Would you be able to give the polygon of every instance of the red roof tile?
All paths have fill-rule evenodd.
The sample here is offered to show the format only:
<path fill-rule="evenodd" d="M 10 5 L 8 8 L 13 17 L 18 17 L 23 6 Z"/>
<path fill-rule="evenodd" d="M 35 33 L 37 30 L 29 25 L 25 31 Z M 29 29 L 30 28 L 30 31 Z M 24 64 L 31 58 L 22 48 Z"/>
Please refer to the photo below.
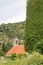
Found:
<path fill-rule="evenodd" d="M 15 45 L 17 46 L 13 46 L 7 53 L 7 55 L 10 55 L 14 53 L 19 54 L 25 54 L 25 50 L 23 45 Z"/>

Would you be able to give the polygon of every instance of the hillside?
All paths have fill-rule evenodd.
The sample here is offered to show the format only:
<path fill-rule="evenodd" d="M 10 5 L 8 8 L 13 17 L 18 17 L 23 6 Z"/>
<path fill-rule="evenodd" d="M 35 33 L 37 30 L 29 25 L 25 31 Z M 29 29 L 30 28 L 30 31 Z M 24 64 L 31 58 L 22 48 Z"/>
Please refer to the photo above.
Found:
<path fill-rule="evenodd" d="M 22 38 L 21 35 L 23 34 L 24 30 L 24 22 L 20 22 L 22 23 L 14 23 L 10 24 L 12 23 L 6 24 L 4 24 L 0 25 L 0 32 L 4 33 L 10 38 L 14 38 L 16 36 L 20 38 Z"/>
<path fill-rule="evenodd" d="M 12 46 L 14 38 L 17 36 L 18 39 L 21 40 L 23 39 L 24 35 L 24 22 L 19 22 L 21 23 L 12 23 L 4 24 L 0 25 L 0 47 L 1 45 L 1 48 L 3 43 L 6 47 L 8 44 L 9 47 L 7 48 L 10 48 Z"/>

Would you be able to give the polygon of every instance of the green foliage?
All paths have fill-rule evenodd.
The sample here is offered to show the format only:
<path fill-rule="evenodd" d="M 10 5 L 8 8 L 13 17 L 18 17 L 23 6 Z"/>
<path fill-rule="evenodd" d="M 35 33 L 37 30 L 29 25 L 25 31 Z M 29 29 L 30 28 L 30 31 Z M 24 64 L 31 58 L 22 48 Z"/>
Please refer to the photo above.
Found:
<path fill-rule="evenodd" d="M 38 54 L 40 53 L 34 52 L 28 57 L 30 58 L 28 62 L 28 65 L 43 65 L 43 55 Z"/>
<path fill-rule="evenodd" d="M 35 46 L 34 47 L 35 50 L 40 53 L 43 54 L 43 38 L 41 41 L 37 42 Z"/>
<path fill-rule="evenodd" d="M 42 38 L 43 40 L 43 0 L 26 0 L 28 1 L 27 4 L 27 13 L 25 25 L 25 45 L 26 51 L 31 52 L 33 51 L 33 49 L 37 42 L 41 40 Z"/>
<path fill-rule="evenodd" d="M 9 60 L 9 58 L 7 62 L 0 62 L 0 65 L 19 65 L 17 64 L 22 65 L 43 65 L 43 55 L 38 54 L 40 53 L 34 52 L 33 53 L 28 55 L 28 56 L 24 58 L 24 56 L 22 59 L 18 58 L 14 60 Z"/>
<path fill-rule="evenodd" d="M 18 58 L 20 58 L 21 59 L 23 55 L 22 54 L 18 54 Z"/>
<path fill-rule="evenodd" d="M 10 60 L 15 60 L 16 58 L 17 57 L 15 53 L 13 54 L 12 54 L 10 58 L 12 59 Z"/>
<path fill-rule="evenodd" d="M 8 42 L 4 48 L 4 52 L 6 53 L 10 48 L 11 50 L 12 45 L 13 47 L 12 43 L 9 42 L 9 44 Z"/>
<path fill-rule="evenodd" d="M 24 22 L 21 22 L 21 23 L 12 23 L 12 24 L 11 23 L 8 23 L 8 24 L 2 24 L 2 25 L 0 25 L 0 32 L 4 32 L 9 38 L 15 38 L 16 36 L 20 38 L 22 38 L 24 33 Z M 22 33 L 23 33 L 23 34 Z M 21 34 L 22 34 L 22 35 Z"/>
<path fill-rule="evenodd" d="M 13 60 L 18 59 L 16 58 L 21 59 L 22 59 L 28 56 L 27 54 L 15 54 L 15 53 L 11 55 L 10 59 Z"/>
<path fill-rule="evenodd" d="M 27 57 L 27 54 L 19 54 L 16 56 L 20 59 Z"/>
<path fill-rule="evenodd" d="M 5 56 L 5 53 L 4 52 L 0 50 L 0 57 L 3 56 Z"/>

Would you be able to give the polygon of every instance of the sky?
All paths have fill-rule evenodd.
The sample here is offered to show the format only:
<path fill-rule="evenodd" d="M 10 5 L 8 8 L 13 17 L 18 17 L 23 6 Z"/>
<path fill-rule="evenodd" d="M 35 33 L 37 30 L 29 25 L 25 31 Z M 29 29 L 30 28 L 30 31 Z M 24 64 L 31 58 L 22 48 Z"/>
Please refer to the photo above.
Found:
<path fill-rule="evenodd" d="M 26 17 L 26 0 L 0 0 L 0 24 L 5 23 L 13 23 L 25 21 Z"/>

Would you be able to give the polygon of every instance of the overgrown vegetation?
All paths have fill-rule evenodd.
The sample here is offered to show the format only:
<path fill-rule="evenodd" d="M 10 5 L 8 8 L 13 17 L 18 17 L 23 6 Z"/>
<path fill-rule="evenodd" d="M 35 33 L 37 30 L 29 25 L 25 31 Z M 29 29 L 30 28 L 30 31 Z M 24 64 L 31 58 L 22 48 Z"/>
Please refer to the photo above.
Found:
<path fill-rule="evenodd" d="M 24 22 L 19 22 L 21 23 L 12 23 L 4 24 L 0 25 L 0 32 L 4 33 L 10 38 L 15 38 L 17 35 L 18 38 L 22 38 L 24 30 Z M 21 35 L 22 33 L 22 37 Z"/>
<path fill-rule="evenodd" d="M 43 54 L 43 38 L 41 41 L 37 42 L 35 46 L 34 47 L 35 50 L 40 53 Z"/>
<path fill-rule="evenodd" d="M 28 1 L 27 4 L 27 13 L 25 25 L 25 45 L 26 51 L 31 53 L 34 49 L 34 46 L 36 46 L 36 42 L 37 43 L 41 40 L 43 39 L 43 0 L 26 0 Z"/>
<path fill-rule="evenodd" d="M 11 60 L 15 60 L 17 56 L 15 53 L 11 55 L 10 58 Z"/>
<path fill-rule="evenodd" d="M 30 53 L 27 57 L 19 58 L 14 59 L 16 60 L 11 60 L 7 59 L 6 62 L 0 62 L 0 65 L 19 65 L 17 64 L 22 65 L 43 65 L 43 55 L 38 54 L 40 53 L 34 52 L 31 54 Z"/>
<path fill-rule="evenodd" d="M 5 56 L 5 53 L 4 52 L 0 50 L 0 57 L 3 56 Z"/>

